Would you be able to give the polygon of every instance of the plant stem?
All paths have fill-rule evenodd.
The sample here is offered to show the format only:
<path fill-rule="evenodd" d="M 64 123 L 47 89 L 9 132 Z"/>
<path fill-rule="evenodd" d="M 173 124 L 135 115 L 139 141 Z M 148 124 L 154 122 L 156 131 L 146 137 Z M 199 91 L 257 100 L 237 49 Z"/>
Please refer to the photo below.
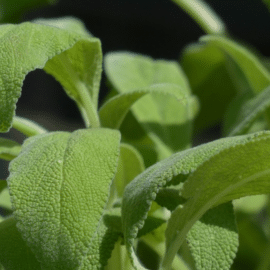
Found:
<path fill-rule="evenodd" d="M 226 35 L 226 28 L 224 23 L 223 22 L 209 5 L 200 0 L 171 0 L 174 2 L 178 5 L 196 21 L 200 26 L 207 34 L 211 34 Z"/>
<path fill-rule="evenodd" d="M 87 89 L 83 83 L 79 81 L 78 80 L 76 84 L 80 99 L 80 103 L 82 104 L 78 104 L 80 110 L 84 119 L 84 120 L 86 127 L 98 127 L 100 126 L 99 117 L 96 109 L 94 108 L 93 103 Z"/>
<path fill-rule="evenodd" d="M 24 134 L 29 137 L 32 136 L 39 135 L 37 134 L 42 134 L 47 132 L 48 131 L 36 123 L 28 119 L 23 118 L 16 116 L 13 118 L 13 122 L 12 127 L 16 129 Z"/>

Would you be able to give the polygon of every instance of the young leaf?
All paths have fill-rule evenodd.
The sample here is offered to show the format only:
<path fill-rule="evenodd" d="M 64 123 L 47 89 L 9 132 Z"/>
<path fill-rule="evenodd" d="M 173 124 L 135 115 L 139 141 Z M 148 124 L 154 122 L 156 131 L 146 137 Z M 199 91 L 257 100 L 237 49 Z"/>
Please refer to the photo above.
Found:
<path fill-rule="evenodd" d="M 109 188 L 116 171 L 120 144 L 120 133 L 115 130 L 93 128 L 76 131 L 72 133 L 64 132 L 56 132 L 34 136 L 26 140 L 19 156 L 10 163 L 10 175 L 8 179 L 8 183 L 17 226 L 23 238 L 32 249 L 43 268 L 52 269 L 75 269 L 83 262 L 87 261 L 86 256 L 94 257 L 103 256 L 98 245 L 105 235 L 100 235 L 99 227 L 109 195 Z M 99 269 L 100 261 L 94 259 L 88 269 Z"/>
<path fill-rule="evenodd" d="M 101 54 L 100 41 L 87 35 L 68 30 L 50 26 L 27 22 L 17 25 L 1 25 L 0 44 L 0 49 L 3 53 L 2 58 L 2 67 L 0 71 L 0 76 L 1 80 L 0 87 L 1 99 L 0 122 L 0 132 L 7 132 L 12 125 L 12 121 L 15 111 L 16 103 L 21 93 L 21 86 L 26 75 L 31 71 L 37 68 L 43 68 L 49 73 L 53 75 L 63 86 L 69 96 L 75 100 L 81 111 L 87 126 L 91 125 L 98 126 L 97 105 L 97 99 L 101 74 Z M 65 22 L 69 19 L 59 19 L 59 22 Z"/>
<path fill-rule="evenodd" d="M 181 65 L 189 80 L 193 93 L 198 97 L 200 104 L 200 111 L 194 122 L 194 128 L 199 131 L 215 124 L 223 118 L 228 105 L 236 94 L 236 89 L 231 79 L 227 70 L 225 55 L 217 48 L 208 44 L 193 44 L 186 47 L 183 52 L 181 58 Z"/>
<path fill-rule="evenodd" d="M 246 196 L 253 195 L 270 193 L 270 186 L 269 181 L 270 170 L 269 166 L 270 140 L 269 131 L 263 136 L 255 137 L 251 140 L 232 146 L 232 145 L 211 157 L 198 167 L 189 177 L 184 184 L 182 191 L 182 196 L 189 200 L 181 207 L 175 209 L 169 221 L 166 234 L 167 240 L 167 251 L 163 263 L 163 267 L 167 269 L 185 238 L 188 232 L 197 220 L 199 220 L 207 210 L 226 202 Z M 223 269 L 229 269 L 228 267 Z"/>
<path fill-rule="evenodd" d="M 179 151 L 188 147 L 190 143 L 191 131 L 191 122 L 195 115 L 198 109 L 198 103 L 194 96 L 188 95 L 186 93 L 179 85 L 165 83 L 161 84 L 153 85 L 147 88 L 128 92 L 114 97 L 105 103 L 100 110 L 100 119 L 103 126 L 113 128 L 119 128 L 125 116 L 132 105 L 138 100 L 143 97 L 144 98 L 134 105 L 134 114 L 146 131 L 148 135 L 156 144 L 159 149 L 158 152 L 161 153 L 160 159 L 164 158 L 175 152 Z M 181 133 L 181 140 L 177 138 Z"/>
<path fill-rule="evenodd" d="M 37 270 L 42 269 L 40 264 L 36 258 L 34 254 L 22 238 L 22 237 L 16 226 L 16 222 L 13 216 L 8 218 L 0 223 L 0 262 L 4 267 L 5 270 L 33 270 L 33 269 Z"/>
<path fill-rule="evenodd" d="M 204 162 L 224 149 L 243 144 L 261 138 L 267 138 L 270 136 L 270 132 L 262 132 L 243 136 L 225 138 L 205 144 L 177 153 L 166 159 L 150 167 L 137 177 L 126 187 L 123 198 L 122 211 L 123 228 L 125 237 L 125 241 L 130 257 L 135 269 L 142 269 L 136 257 L 133 247 L 134 240 L 136 237 L 139 229 L 143 227 L 144 221 L 151 206 L 152 201 L 155 200 L 157 194 L 161 188 L 169 184 L 170 182 L 176 185 L 185 178 L 180 177 L 184 175 L 188 175 Z M 194 192 L 198 192 L 194 188 L 193 186 Z M 132 210 L 136 208 L 136 213 Z"/>
<path fill-rule="evenodd" d="M 239 67 L 242 71 L 250 85 L 251 89 L 256 93 L 260 92 L 267 87 L 270 83 L 270 75 L 266 68 L 261 64 L 258 58 L 244 47 L 230 40 L 223 37 L 213 36 L 205 36 L 200 39 L 201 42 L 205 42 L 214 46 L 215 46 L 223 51 L 231 57 Z"/>
<path fill-rule="evenodd" d="M 209 5 L 202 0 L 171 0 L 174 2 L 179 6 L 193 18 L 200 26 L 206 33 L 211 34 L 223 35 L 226 34 L 226 27 L 224 23 L 221 19 L 214 11 Z"/>

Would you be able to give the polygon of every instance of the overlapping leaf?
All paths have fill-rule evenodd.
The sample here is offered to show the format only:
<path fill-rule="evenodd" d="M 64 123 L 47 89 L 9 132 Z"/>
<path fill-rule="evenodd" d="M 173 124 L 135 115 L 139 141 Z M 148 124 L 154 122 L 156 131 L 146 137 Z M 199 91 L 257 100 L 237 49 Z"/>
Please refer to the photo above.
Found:
<path fill-rule="evenodd" d="M 9 161 L 13 159 L 18 155 L 21 150 L 21 145 L 18 143 L 14 141 L 8 139 L 2 138 L 0 138 L 0 158 L 5 160 Z"/>
<path fill-rule="evenodd" d="M 265 194 L 270 192 L 270 184 L 269 180 L 270 174 L 269 160 L 270 146 L 270 132 L 258 133 L 252 140 L 240 143 L 223 150 L 211 157 L 198 167 L 189 177 L 184 184 L 182 191 L 182 196 L 188 200 L 183 207 L 179 207 L 174 210 L 168 224 L 166 238 L 167 236 L 167 250 L 163 265 L 170 265 L 171 256 L 177 252 L 186 235 L 196 221 L 200 219 L 208 210 L 223 203 L 249 195 Z M 231 263 L 235 255 L 235 251 L 233 249 L 229 252 L 220 253 L 219 257 L 227 258 L 227 262 Z M 229 269 L 230 265 L 229 263 L 225 268 L 223 260 L 221 262 L 216 256 L 216 268 Z M 208 264 L 204 265 L 197 269 L 204 269 Z M 222 247 L 227 247 L 224 243 Z"/>
<path fill-rule="evenodd" d="M 261 116 L 266 112 L 270 105 L 270 87 L 267 88 L 252 98 L 248 98 L 242 102 L 237 106 L 235 106 L 237 111 L 233 110 L 227 118 L 226 124 L 227 124 L 224 128 L 226 133 L 230 136 L 240 135 L 245 133 L 251 126 L 254 122 L 257 119 Z"/>
<path fill-rule="evenodd" d="M 42 269 L 40 264 L 37 260 L 34 254 L 22 238 L 22 237 L 16 226 L 16 222 L 14 217 L 10 217 L 4 221 L 0 223 L 0 262 L 4 267 L 5 270 L 34 270 L 32 269 L 38 270 Z"/>
<path fill-rule="evenodd" d="M 7 132 L 11 126 L 13 117 L 15 112 L 16 103 L 21 94 L 21 89 L 24 78 L 31 71 L 38 68 L 45 68 L 46 71 L 54 76 L 63 86 L 70 97 L 73 98 L 79 107 L 85 119 L 86 124 L 90 125 L 89 121 L 98 121 L 96 115 L 97 101 L 101 72 L 101 55 L 100 40 L 86 35 L 86 31 L 82 30 L 78 33 L 72 30 L 65 29 L 68 24 L 69 19 L 58 19 L 58 23 L 62 25 L 64 29 L 35 23 L 24 23 L 17 25 L 0 25 L 0 50 L 2 54 L 1 60 L 0 81 L 1 106 L 0 115 L 0 132 Z"/>
<path fill-rule="evenodd" d="M 192 44 L 185 48 L 181 57 L 181 64 L 185 73 L 189 80 L 193 93 L 199 98 L 200 106 L 200 111 L 198 116 L 194 122 L 194 126 L 195 130 L 201 130 L 213 125 L 222 119 L 229 103 L 236 94 L 236 89 L 231 78 L 230 77 L 226 67 L 226 60 L 222 52 L 217 48 L 208 44 Z"/>
<path fill-rule="evenodd" d="M 142 145 L 152 148 L 152 152 L 156 152 L 157 161 L 167 157 L 172 153 L 185 149 L 190 146 L 192 124 L 192 120 L 198 109 L 198 105 L 195 99 L 191 95 L 187 79 L 179 66 L 176 62 L 160 60 L 155 61 L 148 57 L 130 53 L 110 53 L 105 58 L 105 70 L 109 80 L 116 91 L 122 93 L 122 97 L 114 99 L 111 104 L 107 103 L 106 106 L 119 106 L 118 112 L 112 115 L 118 119 L 112 119 L 112 122 L 118 121 L 117 126 L 122 122 L 127 110 L 137 99 L 142 98 L 131 107 L 132 115 L 127 115 L 128 120 L 124 121 L 120 129 L 124 139 L 129 143 L 135 146 Z M 134 133 L 138 128 L 132 129 L 134 122 L 143 128 L 141 137 L 145 139 L 144 142 L 137 140 L 135 145 L 129 134 Z M 187 104 L 186 106 L 181 105 L 176 99 L 180 96 L 186 96 Z M 148 164 L 146 161 L 149 157 L 142 151 L 147 166 Z M 157 91 L 165 95 L 156 95 Z M 167 94 L 168 92 L 173 93 L 174 97 Z M 120 115 L 124 105 L 126 107 Z M 156 161 L 152 159 L 151 165 Z M 189 99 L 194 101 L 188 103 Z M 151 93 L 151 95 L 146 95 L 146 93 Z M 112 118 L 107 118 L 108 122 Z M 181 140 L 177 138 L 181 135 Z"/>
<path fill-rule="evenodd" d="M 102 224 L 102 217 L 109 195 L 109 188 L 116 171 L 120 144 L 119 131 L 98 128 L 92 129 L 78 130 L 73 133 L 57 132 L 39 135 L 32 137 L 25 142 L 19 156 L 11 162 L 8 182 L 17 226 L 23 238 L 31 248 L 44 269 L 98 269 L 107 262 L 102 259 L 107 258 L 112 251 L 100 249 L 101 242 L 109 247 L 117 240 L 117 236 L 106 237 L 107 230 Z"/>
<path fill-rule="evenodd" d="M 258 58 L 244 47 L 230 40 L 223 37 L 213 36 L 205 36 L 200 39 L 201 42 L 206 42 L 220 49 L 229 55 L 235 62 L 239 67 L 244 74 L 246 78 L 249 83 L 252 90 L 256 93 L 260 92 L 267 87 L 270 83 L 270 75 L 266 68 L 261 64 Z"/>
<path fill-rule="evenodd" d="M 103 126 L 113 128 L 119 128 L 123 120 L 131 106 L 134 105 L 134 114 L 149 136 L 155 143 L 160 160 L 173 153 L 179 151 L 188 147 L 190 143 L 191 131 L 191 122 L 198 110 L 198 104 L 195 97 L 187 94 L 179 85 L 165 83 L 163 84 L 157 84 L 143 89 L 131 91 L 115 96 L 104 104 L 99 113 L 101 122 Z M 139 103 L 134 104 L 137 101 Z"/>
<path fill-rule="evenodd" d="M 136 238 L 138 230 L 143 227 L 144 221 L 151 206 L 151 202 L 155 199 L 159 189 L 171 183 L 176 184 L 185 179 L 191 172 L 195 170 L 203 163 L 212 157 L 214 157 L 224 149 L 229 149 L 228 152 L 239 144 L 239 149 L 250 142 L 255 141 L 254 146 L 257 150 L 253 149 L 254 153 L 261 148 L 260 142 L 267 142 L 267 140 L 260 140 L 261 138 L 265 138 L 269 139 L 269 133 L 265 133 L 260 133 L 243 136 L 226 138 L 222 139 L 206 144 L 175 154 L 161 162 L 154 165 L 149 168 L 143 173 L 134 179 L 126 188 L 124 195 L 122 209 L 123 223 L 126 245 L 135 268 L 142 269 L 136 257 L 132 246 L 135 238 Z M 189 187 L 196 193 L 201 194 L 200 189 L 204 190 L 206 189 L 199 184 Z M 183 205 L 191 204 L 192 204 L 192 199 Z M 210 205 L 209 208 L 205 209 L 204 213 L 210 208 L 215 205 Z M 196 210 L 200 209 L 200 205 L 196 205 Z M 136 213 L 130 210 L 136 207 Z M 192 225 L 203 215 L 197 217 L 197 218 Z M 183 237 L 185 237 L 191 226 L 185 233 Z M 171 238 L 175 238 L 175 234 L 172 234 Z M 213 168 L 219 168 L 219 166 L 213 166 Z M 226 202 L 226 200 L 218 202 L 220 203 Z M 235 170 L 235 174 L 240 171 Z M 266 147 L 263 151 L 267 151 Z M 259 162 L 259 158 L 255 164 Z M 234 157 L 233 153 L 231 157 Z M 187 206 L 185 209 L 189 209 Z M 186 224 L 184 221 L 182 224 Z M 193 209 L 191 205 L 189 206 Z"/>

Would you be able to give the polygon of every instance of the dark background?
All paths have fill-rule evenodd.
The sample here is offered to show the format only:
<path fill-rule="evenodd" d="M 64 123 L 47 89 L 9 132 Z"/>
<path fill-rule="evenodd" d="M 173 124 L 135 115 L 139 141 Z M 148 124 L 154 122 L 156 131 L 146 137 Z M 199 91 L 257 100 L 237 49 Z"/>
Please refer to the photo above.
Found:
<path fill-rule="evenodd" d="M 51 18 L 65 16 L 74 16 L 80 18 L 92 34 L 100 39 L 102 43 L 103 53 L 122 50 L 136 52 L 158 58 L 178 60 L 183 48 L 190 43 L 197 41 L 204 33 L 191 18 L 170 0 L 75 0 L 60 0 L 57 4 L 28 12 L 21 18 L 20 22 L 32 20 L 38 18 Z M 21 97 L 18 102 L 16 114 L 37 121 L 50 131 L 59 130 L 71 131 L 85 126 L 75 105 L 66 95 L 59 84 L 50 76 L 41 70 L 36 70 L 26 76 Z M 258 0 L 209 0 L 208 2 L 216 12 L 224 21 L 230 33 L 235 39 L 249 44 L 254 47 L 263 55 L 270 56 L 270 13 L 264 4 Z M 216 138 L 220 135 L 218 127 L 214 127 L 199 136 L 204 137 L 201 141 L 208 141 Z M 6 137 L 16 137 L 17 141 L 22 142 L 24 137 L 12 129 L 10 133 L 2 135 Z M 105 83 L 105 77 L 103 73 L 100 95 L 101 102 L 108 90 Z M 0 175 L 0 179 L 7 178 L 7 172 L 3 169 Z M 194 144 L 198 144 L 198 138 L 194 138 Z"/>

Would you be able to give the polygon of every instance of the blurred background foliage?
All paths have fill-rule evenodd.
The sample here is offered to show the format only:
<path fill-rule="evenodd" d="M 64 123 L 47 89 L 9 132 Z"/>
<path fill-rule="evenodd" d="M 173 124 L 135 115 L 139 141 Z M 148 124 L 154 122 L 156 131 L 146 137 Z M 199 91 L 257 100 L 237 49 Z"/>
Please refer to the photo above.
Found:
<path fill-rule="evenodd" d="M 76 0 L 0 0 L 0 23 L 19 23 L 33 20 L 37 18 L 52 18 L 66 16 L 75 16 L 82 20 L 90 32 L 101 40 L 104 54 L 113 51 L 130 51 L 158 58 L 180 61 L 191 82 L 192 90 L 204 101 L 210 98 L 216 101 L 212 109 L 202 108 L 196 123 L 194 138 L 194 145 L 213 140 L 221 137 L 221 116 L 226 110 L 226 105 L 232 98 L 235 92 L 234 85 L 227 74 L 219 51 L 208 51 L 207 47 L 203 48 L 200 54 L 193 54 L 192 47 L 186 47 L 190 44 L 196 43 L 201 36 L 205 34 L 196 22 L 186 13 L 169 0 Z M 58 82 L 41 70 L 36 70 L 27 75 L 23 87 L 22 95 L 17 105 L 17 115 L 29 118 L 41 124 L 50 131 L 59 130 L 73 131 L 84 126 L 78 110 L 72 100 L 67 97 Z M 270 0 L 205 0 L 220 17 L 226 25 L 228 32 L 233 39 L 247 45 L 251 49 L 264 57 L 266 66 L 270 67 L 268 59 L 270 55 L 270 12 Z M 239 232 L 240 248 L 232 269 L 259 270 L 268 269 L 270 257 L 266 257 L 270 250 L 269 237 L 269 199 L 264 196 L 243 198 L 235 203 Z M 1 137 L 14 138 L 20 143 L 26 138 L 12 128 L 10 132 Z M 5 179 L 8 175 L 8 162 L 0 161 L 0 179 Z M 103 74 L 100 93 L 100 104 L 108 92 L 105 76 Z M 220 97 L 218 92 L 212 92 L 211 98 L 202 89 L 217 89 L 224 94 L 220 103 Z M 211 76 L 214 80 L 199 81 L 202 70 L 206 74 L 211 72 Z M 210 70 L 204 69 L 204 57 L 216 67 Z M 195 59 L 202 59 L 201 66 L 193 65 L 189 60 L 191 56 Z M 203 129 L 204 125 L 208 125 L 208 129 Z"/>

